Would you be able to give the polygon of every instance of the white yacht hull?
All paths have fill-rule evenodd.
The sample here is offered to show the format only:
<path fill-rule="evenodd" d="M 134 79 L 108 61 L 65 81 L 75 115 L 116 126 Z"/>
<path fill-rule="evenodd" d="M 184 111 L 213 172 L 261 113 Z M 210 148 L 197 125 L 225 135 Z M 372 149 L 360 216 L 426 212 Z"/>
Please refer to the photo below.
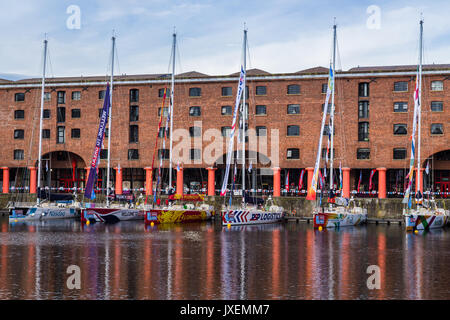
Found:
<path fill-rule="evenodd" d="M 258 210 L 255 209 L 251 210 L 224 210 L 221 212 L 222 218 L 222 225 L 228 226 L 229 225 L 233 226 L 238 225 L 248 225 L 259 224 L 276 223 L 282 221 L 284 214 L 281 210 L 272 212 L 270 211 Z"/>
<path fill-rule="evenodd" d="M 63 208 L 41 207 L 30 207 L 25 215 L 15 215 L 13 211 L 13 214 L 9 216 L 9 222 L 30 221 L 38 221 L 47 220 L 62 219 L 66 219 L 77 218 L 78 216 L 77 212 L 75 208 Z"/>

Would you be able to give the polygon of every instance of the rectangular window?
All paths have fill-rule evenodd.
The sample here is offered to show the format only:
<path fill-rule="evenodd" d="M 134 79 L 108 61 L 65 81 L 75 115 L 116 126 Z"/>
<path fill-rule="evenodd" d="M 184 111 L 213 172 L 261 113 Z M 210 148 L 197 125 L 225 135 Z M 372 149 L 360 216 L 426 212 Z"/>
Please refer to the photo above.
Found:
<path fill-rule="evenodd" d="M 138 102 L 139 100 L 139 90 L 137 89 L 130 89 L 130 102 Z"/>
<path fill-rule="evenodd" d="M 327 152 L 327 148 L 322 148 L 322 150 L 321 155 L 322 159 L 326 159 Z M 336 157 L 336 151 L 333 147 L 333 159 L 337 158 Z M 329 149 L 328 152 L 329 152 L 328 155 L 330 159 L 331 157 L 331 149 Z"/>
<path fill-rule="evenodd" d="M 66 95 L 65 91 L 58 91 L 57 94 L 57 103 L 60 104 L 65 104 L 66 100 Z"/>
<path fill-rule="evenodd" d="M 221 132 L 223 137 L 230 137 L 231 131 L 231 127 L 227 126 L 225 127 L 221 127 Z"/>
<path fill-rule="evenodd" d="M 192 97 L 197 97 L 201 96 L 201 88 L 195 87 L 193 88 L 189 88 L 189 96 Z"/>
<path fill-rule="evenodd" d="M 137 143 L 139 140 L 139 133 L 138 126 L 136 125 L 130 125 L 129 128 L 129 142 L 132 143 Z"/>
<path fill-rule="evenodd" d="M 370 159 L 370 149 L 368 148 L 358 148 L 357 151 L 357 159 L 359 160 L 363 160 Z"/>
<path fill-rule="evenodd" d="M 358 141 L 368 141 L 369 139 L 369 122 L 359 122 L 358 127 Z"/>
<path fill-rule="evenodd" d="M 358 117 L 361 118 L 369 118 L 369 101 L 361 101 L 359 102 L 358 111 Z"/>
<path fill-rule="evenodd" d="M 71 129 L 71 138 L 76 138 L 74 139 L 80 138 L 80 129 L 78 128 L 75 128 Z"/>
<path fill-rule="evenodd" d="M 51 113 L 50 109 L 44 109 L 43 112 L 43 119 L 50 119 L 51 115 Z"/>
<path fill-rule="evenodd" d="M 324 83 L 323 85 L 322 83 L 322 93 L 327 93 L 328 87 L 328 83 Z"/>
<path fill-rule="evenodd" d="M 291 126 L 287 126 L 287 136 L 299 136 L 300 132 L 299 126 L 297 125 L 289 125 Z"/>
<path fill-rule="evenodd" d="M 439 123 L 435 123 L 431 124 L 431 134 L 434 135 L 442 135 L 443 133 L 443 124 Z"/>
<path fill-rule="evenodd" d="M 20 129 L 16 129 L 15 131 L 14 129 L 14 139 L 24 139 L 24 130 Z"/>
<path fill-rule="evenodd" d="M 169 149 L 158 149 L 158 159 L 168 160 L 170 157 L 170 153 Z"/>
<path fill-rule="evenodd" d="M 266 115 L 266 106 L 264 105 L 257 105 L 256 107 L 255 114 L 258 115 Z M 248 118 L 248 113 L 247 116 Z"/>
<path fill-rule="evenodd" d="M 57 142 L 58 144 L 62 144 L 65 143 L 65 127 L 63 126 L 58 126 L 57 129 Z"/>
<path fill-rule="evenodd" d="M 408 108 L 408 106 L 407 102 L 395 102 L 394 105 L 394 112 L 407 112 Z"/>
<path fill-rule="evenodd" d="M 50 139 L 50 129 L 43 129 L 42 132 L 42 138 L 45 139 Z"/>
<path fill-rule="evenodd" d="M 189 115 L 192 116 L 201 116 L 201 107 L 199 106 L 194 106 L 190 107 L 189 111 Z"/>
<path fill-rule="evenodd" d="M 72 118 L 81 118 L 81 109 L 71 109 L 71 114 Z"/>
<path fill-rule="evenodd" d="M 431 91 L 443 91 L 443 81 L 432 81 L 431 84 Z"/>
<path fill-rule="evenodd" d="M 324 128 L 323 135 L 324 135 L 328 136 L 329 134 L 330 132 L 331 134 L 331 129 L 329 125 L 325 125 Z M 334 128 L 334 135 L 336 131 L 336 128 Z"/>
<path fill-rule="evenodd" d="M 189 129 L 190 137 L 200 137 L 201 135 L 201 129 L 202 128 L 198 127 L 193 126 L 195 127 L 190 127 Z"/>
<path fill-rule="evenodd" d="M 60 123 L 66 122 L 65 121 L 66 117 L 65 116 L 65 109 L 66 111 L 65 107 L 57 107 L 57 122 Z"/>
<path fill-rule="evenodd" d="M 232 115 L 232 107 L 230 106 L 222 106 L 221 109 L 221 114 L 224 115 Z"/>
<path fill-rule="evenodd" d="M 73 91 L 72 94 L 72 100 L 81 100 L 81 91 Z"/>
<path fill-rule="evenodd" d="M 25 93 L 15 93 L 15 98 L 13 99 L 17 102 L 21 102 L 25 100 Z"/>
<path fill-rule="evenodd" d="M 45 92 L 44 95 L 44 101 L 50 101 L 51 99 L 51 93 L 49 92 Z"/>
<path fill-rule="evenodd" d="M 159 98 L 163 98 L 164 96 L 164 90 L 165 90 L 164 88 L 160 88 L 159 90 L 158 88 L 158 96 Z M 167 91 L 166 94 L 167 96 Z"/>
<path fill-rule="evenodd" d="M 435 101 L 431 102 L 431 111 L 436 112 L 442 112 L 443 110 L 443 102 L 439 101 Z"/>
<path fill-rule="evenodd" d="M 140 120 L 139 119 L 139 106 L 133 105 L 131 107 L 130 105 L 129 117 L 129 121 L 131 122 Z"/>
<path fill-rule="evenodd" d="M 404 92 L 408 91 L 408 82 L 404 81 L 399 81 L 401 82 L 395 82 L 394 85 L 394 91 L 397 92 Z"/>
<path fill-rule="evenodd" d="M 190 149 L 190 160 L 200 160 L 201 158 L 201 150 L 199 149 Z"/>
<path fill-rule="evenodd" d="M 25 114 L 24 110 L 15 110 L 14 115 L 14 119 L 24 119 L 24 112 Z"/>
<path fill-rule="evenodd" d="M 159 127 L 158 137 L 160 138 L 164 138 L 165 128 L 166 127 L 161 127 L 160 129 Z M 167 128 L 166 135 L 167 138 L 170 137 L 170 128 Z"/>
<path fill-rule="evenodd" d="M 393 151 L 393 159 L 398 160 L 406 159 L 406 149 L 404 148 L 394 148 Z"/>
<path fill-rule="evenodd" d="M 299 149 L 297 148 L 291 148 L 287 149 L 287 159 L 291 160 L 294 159 L 299 159 Z"/>
<path fill-rule="evenodd" d="M 24 150 L 20 149 L 16 149 L 15 151 L 14 149 L 14 160 L 23 160 L 24 158 Z"/>
<path fill-rule="evenodd" d="M 163 117 L 167 117 L 169 112 L 169 108 L 168 107 L 164 107 L 163 113 Z M 158 110 L 158 117 L 162 116 L 161 115 L 161 107 L 159 107 Z"/>
<path fill-rule="evenodd" d="M 265 86 L 256 86 L 256 95 L 266 95 L 267 93 L 267 87 Z"/>
<path fill-rule="evenodd" d="M 358 96 L 361 97 L 369 97 L 369 83 L 363 82 L 365 83 L 359 83 L 358 86 Z"/>
<path fill-rule="evenodd" d="M 103 100 L 105 96 L 105 92 L 107 91 L 104 90 L 100 90 L 98 93 L 98 98 L 102 100 Z"/>
<path fill-rule="evenodd" d="M 300 112 L 300 105 L 298 104 L 290 104 L 288 105 L 287 106 L 287 114 L 299 114 Z"/>
<path fill-rule="evenodd" d="M 101 149 L 100 154 L 100 159 L 107 159 L 108 157 L 108 149 Z"/>
<path fill-rule="evenodd" d="M 407 133 L 407 124 L 394 124 L 393 133 L 395 135 L 406 135 Z"/>
<path fill-rule="evenodd" d="M 232 87 L 223 87 L 221 88 L 222 94 L 222 96 L 232 96 Z"/>
<path fill-rule="evenodd" d="M 328 103 L 327 112 L 327 114 L 331 114 L 332 104 L 330 103 Z M 322 104 L 322 111 L 324 111 L 325 105 L 326 104 Z"/>
<path fill-rule="evenodd" d="M 288 85 L 287 88 L 287 94 L 300 94 L 300 85 L 296 85 L 296 84 L 294 85 Z"/>
<path fill-rule="evenodd" d="M 266 126 L 256 126 L 256 136 L 267 136 L 267 130 Z"/>
<path fill-rule="evenodd" d="M 138 160 L 139 158 L 139 150 L 137 149 L 129 149 L 128 152 L 128 160 Z"/>

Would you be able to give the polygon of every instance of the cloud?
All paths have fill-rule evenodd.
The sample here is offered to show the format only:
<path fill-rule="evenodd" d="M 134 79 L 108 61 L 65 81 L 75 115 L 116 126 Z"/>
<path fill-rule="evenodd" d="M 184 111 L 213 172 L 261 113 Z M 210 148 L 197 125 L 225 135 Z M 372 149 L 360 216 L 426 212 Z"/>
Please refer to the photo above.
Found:
<path fill-rule="evenodd" d="M 177 71 L 182 72 L 194 70 L 213 75 L 234 73 L 238 70 L 241 58 L 242 30 L 245 22 L 249 31 L 249 67 L 262 69 L 274 73 L 293 72 L 316 66 L 326 66 L 330 59 L 332 39 L 332 22 L 335 15 L 338 23 L 339 64 L 345 69 L 361 65 L 413 64 L 417 62 L 418 46 L 418 22 L 421 11 L 425 18 L 425 62 L 448 63 L 448 49 L 447 40 L 450 33 L 450 22 L 444 13 L 450 11 L 450 2 L 436 1 L 431 5 L 416 1 L 381 2 L 381 30 L 369 30 L 366 25 L 368 4 L 348 0 L 337 3 L 332 1 L 299 1 L 289 0 L 271 1 L 205 0 L 201 1 L 175 0 L 169 2 L 161 0 L 105 1 L 79 1 L 82 17 L 81 30 L 67 30 L 66 25 L 68 3 L 42 0 L 39 5 L 33 1 L 24 1 L 0 4 L 0 24 L 3 46 L 0 52 L 1 73 L 40 74 L 42 54 L 42 40 L 45 32 L 49 32 L 49 46 L 54 76 L 101 75 L 107 73 L 110 53 L 110 39 L 113 28 L 117 34 L 118 62 L 117 70 L 121 73 L 164 73 L 168 71 L 173 28 L 177 29 L 179 53 Z"/>

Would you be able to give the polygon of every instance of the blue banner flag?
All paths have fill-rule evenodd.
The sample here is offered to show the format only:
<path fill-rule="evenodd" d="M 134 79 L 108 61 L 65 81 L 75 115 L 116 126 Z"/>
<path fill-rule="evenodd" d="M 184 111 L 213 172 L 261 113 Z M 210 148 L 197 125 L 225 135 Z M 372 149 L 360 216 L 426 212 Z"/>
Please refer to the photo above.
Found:
<path fill-rule="evenodd" d="M 93 200 L 93 190 L 96 177 L 96 174 L 99 162 L 100 152 L 102 148 L 103 141 L 105 133 L 105 130 L 108 118 L 110 106 L 110 88 L 108 82 L 106 89 L 104 100 L 97 137 L 93 155 L 92 160 L 90 166 L 90 170 L 88 180 L 86 184 L 85 192 L 84 196 Z"/>

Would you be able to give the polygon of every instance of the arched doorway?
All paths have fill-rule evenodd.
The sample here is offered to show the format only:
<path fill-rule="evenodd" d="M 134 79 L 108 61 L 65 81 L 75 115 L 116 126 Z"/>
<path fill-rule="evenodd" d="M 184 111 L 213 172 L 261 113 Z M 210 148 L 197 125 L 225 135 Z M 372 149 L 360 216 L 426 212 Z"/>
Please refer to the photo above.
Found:
<path fill-rule="evenodd" d="M 84 187 L 86 171 L 85 173 L 86 162 L 77 154 L 63 150 L 58 151 L 53 151 L 42 155 L 41 162 L 41 187 L 49 187 L 56 190 L 66 191 L 68 189 Z M 38 165 L 36 160 L 36 166 Z"/>
<path fill-rule="evenodd" d="M 437 196 L 441 196 L 446 198 L 450 196 L 450 150 L 444 150 L 434 154 L 430 156 L 422 162 L 422 167 L 426 169 L 428 165 L 429 171 L 428 175 L 424 170 L 424 190 L 430 190 L 436 193 Z"/>

